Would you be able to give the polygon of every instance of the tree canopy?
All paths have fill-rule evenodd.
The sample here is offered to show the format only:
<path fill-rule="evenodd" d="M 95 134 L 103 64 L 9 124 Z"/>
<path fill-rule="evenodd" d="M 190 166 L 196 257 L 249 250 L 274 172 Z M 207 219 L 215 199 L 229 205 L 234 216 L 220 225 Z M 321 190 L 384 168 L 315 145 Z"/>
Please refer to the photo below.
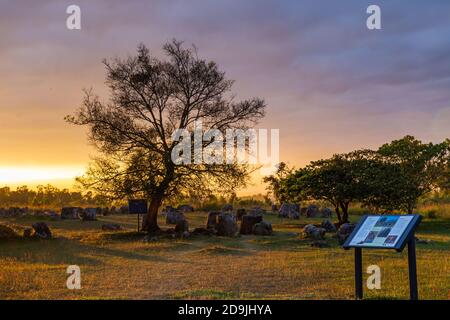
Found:
<path fill-rule="evenodd" d="M 450 154 L 450 144 L 448 139 L 444 142 L 435 144 L 431 143 L 423 143 L 411 136 L 406 136 L 399 140 L 395 140 L 380 147 L 378 152 L 385 162 L 397 167 L 398 171 L 397 175 L 401 177 L 399 187 L 401 191 L 401 196 L 394 208 L 406 211 L 411 214 L 419 197 L 439 187 L 440 183 L 448 173 L 448 165 Z M 392 179 L 398 179 L 391 176 Z"/>
<path fill-rule="evenodd" d="M 149 231 L 157 230 L 157 212 L 163 201 L 175 195 L 193 193 L 207 195 L 213 191 L 231 192 L 239 186 L 245 186 L 250 170 L 248 166 L 236 163 L 212 164 L 199 163 L 185 164 L 175 164 L 171 157 L 172 151 L 181 142 L 173 139 L 172 134 L 179 129 L 188 129 L 192 134 L 195 122 L 201 121 L 204 130 L 217 129 L 224 133 L 226 129 L 248 129 L 265 115 L 265 101 L 259 98 L 240 101 L 235 101 L 231 92 L 233 81 L 226 79 L 224 72 L 219 69 L 216 63 L 199 58 L 195 48 L 184 48 L 182 42 L 174 40 L 162 46 L 167 59 L 155 58 L 144 45 L 139 45 L 136 56 L 104 62 L 106 69 L 106 82 L 111 94 L 109 102 L 103 102 L 90 91 L 86 91 L 82 106 L 74 115 L 65 117 L 67 121 L 73 124 L 89 127 L 89 139 L 99 152 L 85 175 L 77 180 L 85 187 L 112 198 L 143 197 L 150 199 L 149 211 L 144 226 Z M 203 147 L 210 145 L 212 141 L 201 141 Z"/>
<path fill-rule="evenodd" d="M 317 200 L 325 200 L 334 206 L 339 222 L 343 223 L 348 221 L 348 211 L 350 203 L 356 201 L 377 212 L 398 210 L 412 213 L 420 197 L 435 189 L 444 188 L 449 178 L 449 169 L 450 145 L 449 140 L 437 144 L 429 143 L 423 143 L 411 136 L 405 136 L 404 138 L 385 144 L 375 151 L 371 150 L 359 150 L 345 154 L 337 154 L 330 158 L 312 162 L 305 167 L 294 171 L 276 180 L 276 184 L 272 183 L 268 186 L 280 194 L 277 199 L 292 201 Z"/>

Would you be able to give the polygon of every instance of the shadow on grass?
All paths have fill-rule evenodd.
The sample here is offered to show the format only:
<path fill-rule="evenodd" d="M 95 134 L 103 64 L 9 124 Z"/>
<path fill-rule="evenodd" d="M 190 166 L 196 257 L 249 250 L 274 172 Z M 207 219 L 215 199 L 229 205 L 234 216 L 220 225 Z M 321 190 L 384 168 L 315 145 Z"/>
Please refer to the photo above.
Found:
<path fill-rule="evenodd" d="M 279 250 L 291 252 L 295 252 L 308 250 L 311 246 L 312 239 L 304 238 L 297 234 L 293 235 L 292 232 L 283 232 L 277 231 L 271 236 L 261 237 L 255 236 L 251 236 L 248 242 L 255 246 L 255 249 L 260 250 Z M 331 237 L 328 233 L 325 240 L 329 247 L 324 248 L 320 248 L 320 250 L 324 250 L 340 248 L 340 247 L 336 239 L 331 238 Z"/>
<path fill-rule="evenodd" d="M 448 220 L 436 219 L 437 220 L 424 219 L 418 227 L 417 231 L 418 233 L 427 234 L 440 234 L 450 236 L 450 221 Z"/>
<path fill-rule="evenodd" d="M 251 255 L 250 251 L 237 248 L 222 246 L 212 246 L 198 250 L 194 252 L 197 253 L 209 255 L 229 255 L 246 256 Z"/>
<path fill-rule="evenodd" d="M 410 300 L 406 298 L 395 297 L 391 296 L 374 296 L 372 297 L 364 297 L 363 300 L 375 301 L 384 300 Z"/>
<path fill-rule="evenodd" d="M 99 240 L 116 241 L 127 241 L 125 242 L 131 241 L 135 242 L 138 241 L 142 241 L 145 236 L 145 233 L 141 232 L 133 231 L 121 231 L 117 232 L 104 232 L 99 234 L 98 238 Z"/>
<path fill-rule="evenodd" d="M 99 265 L 105 264 L 104 259 L 109 256 L 132 260 L 145 261 L 169 262 L 174 260 L 157 255 L 141 254 L 131 251 L 108 248 L 102 246 L 79 243 L 79 241 L 62 237 L 59 237 L 48 240 L 35 240 L 23 239 L 11 241 L 2 244 L 0 248 L 0 258 L 13 258 L 26 263 L 38 263 L 59 265 L 60 264 Z"/>
<path fill-rule="evenodd" d="M 431 250 L 444 251 L 448 251 L 450 248 L 450 242 L 448 241 L 440 241 L 432 240 L 430 243 L 426 244 L 417 243 L 416 246 L 419 250 Z"/>
<path fill-rule="evenodd" d="M 240 297 L 238 293 L 207 289 L 202 290 L 188 291 L 184 291 L 176 293 L 169 297 L 171 299 L 206 299 L 215 300 L 217 299 L 222 300 L 239 299 Z"/>

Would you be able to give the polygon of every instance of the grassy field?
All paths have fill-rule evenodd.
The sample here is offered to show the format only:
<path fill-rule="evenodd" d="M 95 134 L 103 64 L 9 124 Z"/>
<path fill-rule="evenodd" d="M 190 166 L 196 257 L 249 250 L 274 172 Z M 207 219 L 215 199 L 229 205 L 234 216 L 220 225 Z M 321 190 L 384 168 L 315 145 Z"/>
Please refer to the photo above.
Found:
<path fill-rule="evenodd" d="M 171 240 L 167 239 L 147 243 L 142 241 L 143 235 L 136 232 L 136 216 L 121 216 L 100 217 L 97 222 L 67 221 L 47 221 L 55 236 L 53 240 L 0 240 L 0 299 L 253 299 L 353 299 L 353 252 L 342 250 L 331 236 L 327 234 L 328 248 L 311 248 L 308 240 L 301 239 L 299 235 L 302 226 L 308 223 L 322 221 L 313 219 L 281 220 L 275 215 L 266 215 L 265 219 L 273 223 L 274 235 L 269 237 L 243 236 L 232 238 L 197 236 L 186 239 Z M 419 228 L 418 237 L 431 240 L 431 244 L 417 244 L 419 294 L 421 299 L 450 299 L 450 219 L 426 219 Z M 364 268 L 372 264 L 380 265 L 382 273 L 382 288 L 378 290 L 365 290 L 365 299 L 407 299 L 409 295 L 406 249 L 402 254 L 387 250 L 366 250 L 363 254 Z M 81 267 L 82 290 L 67 290 L 66 285 L 66 269 L 68 265 L 77 265 Z M 205 224 L 206 213 L 197 212 L 188 215 L 191 229 Z M 36 221 L 34 218 L 10 218 L 0 222 L 25 227 Z M 115 232 L 101 231 L 101 225 L 106 222 L 117 222 L 125 227 L 125 231 Z M 352 216 L 352 220 L 356 221 L 360 217 Z M 165 226 L 161 218 L 160 225 Z"/>

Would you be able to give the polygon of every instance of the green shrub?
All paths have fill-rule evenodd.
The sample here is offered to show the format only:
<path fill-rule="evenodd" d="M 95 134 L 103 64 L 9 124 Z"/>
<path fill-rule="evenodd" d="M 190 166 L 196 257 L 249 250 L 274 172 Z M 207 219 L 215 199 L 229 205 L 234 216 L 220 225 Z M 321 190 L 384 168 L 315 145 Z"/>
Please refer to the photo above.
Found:
<path fill-rule="evenodd" d="M 437 218 L 437 214 L 436 210 L 432 209 L 433 210 L 429 210 L 427 213 L 427 217 L 430 219 L 435 219 Z"/>

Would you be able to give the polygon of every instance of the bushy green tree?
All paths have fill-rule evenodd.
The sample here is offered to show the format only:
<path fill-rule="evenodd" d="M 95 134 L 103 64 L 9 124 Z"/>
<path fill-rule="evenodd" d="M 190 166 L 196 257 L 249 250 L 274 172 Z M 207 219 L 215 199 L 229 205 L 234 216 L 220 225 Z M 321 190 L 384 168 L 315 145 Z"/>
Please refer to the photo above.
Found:
<path fill-rule="evenodd" d="M 283 189 L 287 193 L 289 198 L 297 197 L 303 200 L 323 200 L 327 201 L 333 205 L 340 223 L 348 222 L 348 212 L 349 206 L 352 201 L 359 200 L 366 193 L 368 188 L 361 176 L 370 164 L 368 157 L 371 152 L 367 150 L 363 150 L 346 154 L 338 154 L 329 159 L 311 162 L 309 165 L 294 172 L 282 181 Z"/>
<path fill-rule="evenodd" d="M 377 212 L 399 210 L 412 213 L 420 197 L 437 188 L 444 188 L 449 179 L 449 163 L 450 145 L 449 140 L 437 144 L 429 143 L 425 144 L 411 136 L 406 137 L 381 146 L 377 151 L 367 150 L 360 150 L 345 154 L 338 154 L 328 159 L 311 162 L 308 166 L 304 167 L 276 180 L 278 190 L 286 199 L 319 200 L 325 200 L 333 205 L 340 223 L 348 222 L 348 211 L 350 203 L 357 201 Z"/>
<path fill-rule="evenodd" d="M 439 187 L 440 182 L 448 179 L 448 162 L 450 151 L 450 144 L 448 139 L 441 143 L 436 144 L 430 143 L 423 143 L 412 136 L 405 136 L 404 138 L 393 141 L 380 147 L 377 152 L 383 158 L 384 162 L 390 164 L 390 169 L 397 171 L 391 174 L 386 174 L 386 180 L 396 180 L 392 185 L 398 184 L 399 192 L 394 199 L 387 199 L 386 204 L 396 209 L 404 210 L 411 214 L 415 208 L 420 197 Z"/>

